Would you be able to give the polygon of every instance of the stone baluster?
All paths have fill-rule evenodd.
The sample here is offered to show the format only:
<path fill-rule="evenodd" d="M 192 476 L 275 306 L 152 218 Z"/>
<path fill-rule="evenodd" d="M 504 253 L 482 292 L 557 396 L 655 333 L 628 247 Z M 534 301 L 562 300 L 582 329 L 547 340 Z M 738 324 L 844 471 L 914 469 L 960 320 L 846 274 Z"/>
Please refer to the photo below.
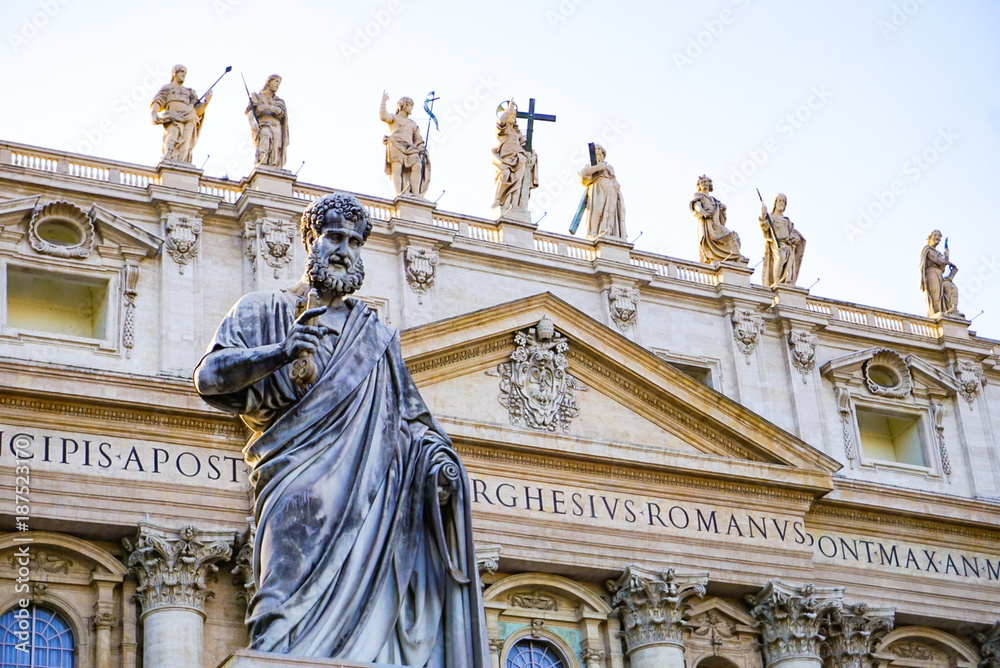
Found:
<path fill-rule="evenodd" d="M 607 588 L 614 593 L 613 605 L 620 619 L 627 652 L 632 668 L 684 668 L 683 632 L 689 625 L 685 618 L 690 605 L 686 600 L 693 596 L 703 597 L 708 579 L 707 572 L 680 574 L 671 568 L 663 572 L 648 571 L 630 564 L 618 580 L 608 581 Z"/>
<path fill-rule="evenodd" d="M 141 521 L 136 538 L 122 540 L 128 553 L 127 564 L 138 581 L 137 592 L 142 607 L 143 637 L 143 668 L 203 668 L 203 635 L 205 615 L 204 608 L 205 600 L 214 594 L 206 589 L 207 579 L 218 570 L 217 563 L 230 559 L 236 532 L 218 530 L 206 531 L 190 526 L 174 529 Z"/>
<path fill-rule="evenodd" d="M 757 595 L 747 595 L 747 602 L 752 606 L 751 615 L 759 622 L 763 641 L 762 647 L 766 668 L 822 668 L 821 645 L 823 638 L 820 628 L 822 615 L 827 612 L 841 609 L 844 588 L 818 588 L 811 584 L 793 586 L 778 580 L 771 580 Z"/>
<path fill-rule="evenodd" d="M 893 628 L 895 609 L 891 607 L 871 607 L 864 603 L 852 605 L 846 605 L 841 609 L 834 609 L 822 620 L 822 628 L 826 637 L 821 647 L 824 668 L 877 668 L 878 661 L 873 654 L 879 639 Z"/>

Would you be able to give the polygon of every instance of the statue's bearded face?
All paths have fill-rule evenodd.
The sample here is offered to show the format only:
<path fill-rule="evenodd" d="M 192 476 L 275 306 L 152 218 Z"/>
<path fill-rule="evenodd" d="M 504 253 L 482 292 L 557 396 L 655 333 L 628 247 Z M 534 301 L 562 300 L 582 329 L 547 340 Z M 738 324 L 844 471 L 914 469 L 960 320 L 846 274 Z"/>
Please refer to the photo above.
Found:
<path fill-rule="evenodd" d="M 362 284 L 364 277 L 364 268 L 359 254 L 364 241 L 362 236 L 351 223 L 335 210 L 329 210 L 326 215 L 326 221 L 313 241 L 307 259 L 307 272 L 311 285 L 322 293 L 331 293 L 342 296 L 355 292 Z"/>

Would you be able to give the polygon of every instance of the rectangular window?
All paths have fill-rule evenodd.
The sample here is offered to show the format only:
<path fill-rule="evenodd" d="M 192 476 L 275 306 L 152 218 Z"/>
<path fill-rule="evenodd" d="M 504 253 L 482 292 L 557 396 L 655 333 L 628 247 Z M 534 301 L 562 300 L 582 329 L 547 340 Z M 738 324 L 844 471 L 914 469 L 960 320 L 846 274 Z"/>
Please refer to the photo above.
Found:
<path fill-rule="evenodd" d="M 867 459 L 894 462 L 923 467 L 927 466 L 925 458 L 919 418 L 911 416 L 904 416 L 881 413 L 864 409 L 857 409 L 857 416 L 861 442 L 864 455 Z"/>
<path fill-rule="evenodd" d="M 686 375 L 710 388 L 713 388 L 711 369 L 704 367 L 672 361 L 669 363 Z"/>
<path fill-rule="evenodd" d="M 7 327 L 25 331 L 39 332 L 69 337 L 92 339 L 105 339 L 108 298 L 108 281 L 47 272 L 25 268 L 9 266 L 7 273 L 6 305 L 7 309 Z"/>

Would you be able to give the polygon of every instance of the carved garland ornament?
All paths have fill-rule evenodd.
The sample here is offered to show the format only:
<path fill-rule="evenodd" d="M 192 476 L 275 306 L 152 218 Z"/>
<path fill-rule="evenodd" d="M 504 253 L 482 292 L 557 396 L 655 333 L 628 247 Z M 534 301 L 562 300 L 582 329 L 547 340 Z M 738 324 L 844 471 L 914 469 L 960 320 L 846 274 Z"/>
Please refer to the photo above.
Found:
<path fill-rule="evenodd" d="M 515 334 L 515 348 L 508 361 L 500 363 L 496 370 L 486 373 L 500 377 L 499 403 L 508 409 L 511 424 L 515 426 L 525 425 L 533 429 L 548 431 L 568 431 L 571 420 L 579 415 L 575 391 L 588 389 L 569 373 L 566 355 L 569 345 L 567 339 L 555 330 L 553 322 L 545 315 L 534 328 Z"/>
<path fill-rule="evenodd" d="M 88 257 L 95 245 L 95 228 L 92 218 L 74 204 L 66 201 L 56 201 L 40 207 L 36 207 L 28 226 L 29 241 L 33 249 L 39 253 L 61 258 L 75 258 L 82 259 Z"/>
<path fill-rule="evenodd" d="M 636 324 L 638 312 L 637 308 L 640 297 L 639 289 L 629 289 L 614 285 L 609 292 L 609 307 L 612 319 L 620 331 L 624 333 Z"/>
<path fill-rule="evenodd" d="M 189 525 L 176 531 L 141 523 L 135 540 L 123 539 L 123 545 L 129 553 L 127 565 L 137 578 L 138 584 L 136 588 L 144 613 L 168 605 L 185 606 L 204 611 L 205 600 L 215 594 L 207 590 L 207 581 L 218 569 L 216 563 L 230 559 L 235 536 L 231 532 L 201 531 Z"/>
<path fill-rule="evenodd" d="M 744 310 L 736 309 L 732 315 L 733 335 L 739 350 L 745 357 L 745 361 L 749 365 L 759 340 L 763 327 L 763 317 Z"/>
<path fill-rule="evenodd" d="M 789 340 L 791 347 L 791 357 L 793 365 L 799 372 L 802 376 L 803 384 L 807 381 L 808 374 L 814 369 L 816 361 L 815 359 L 818 342 L 818 337 L 811 332 L 797 331 L 791 333 Z"/>
<path fill-rule="evenodd" d="M 511 606 L 519 608 L 543 610 L 544 611 L 556 611 L 558 608 L 557 601 L 553 598 L 536 592 L 512 594 L 508 597 Z"/>
<path fill-rule="evenodd" d="M 979 393 L 981 387 L 987 385 L 987 378 L 984 370 L 982 364 L 967 360 L 958 361 L 957 369 L 960 392 L 963 398 L 972 406 Z"/>
<path fill-rule="evenodd" d="M 693 623 L 693 633 L 698 636 L 707 637 L 711 642 L 713 649 L 713 654 L 718 655 L 719 649 L 723 646 L 725 642 L 733 637 L 735 633 L 735 627 L 715 610 L 710 610 L 698 618 L 700 621 L 696 624 Z"/>
<path fill-rule="evenodd" d="M 123 292 L 125 309 L 124 310 L 122 338 L 122 344 L 126 351 L 126 356 L 131 357 L 135 342 L 135 317 L 137 289 L 139 274 L 139 267 L 134 265 L 126 265 L 124 269 L 124 287 Z"/>
<path fill-rule="evenodd" d="M 889 349 L 879 349 L 862 365 L 862 372 L 867 386 L 870 392 L 876 395 L 897 398 L 905 398 L 912 392 L 913 386 L 912 376 L 905 360 L 897 353 Z"/>
<path fill-rule="evenodd" d="M 949 455 L 947 450 L 944 432 L 944 409 L 943 405 L 937 402 L 933 402 L 931 407 L 934 421 L 934 425 L 942 464 L 942 469 L 946 476 L 950 476 L 952 472 L 952 468 Z"/>
<path fill-rule="evenodd" d="M 433 286 L 436 275 L 436 269 L 439 262 L 439 252 L 430 250 L 407 247 L 404 254 L 404 271 L 407 282 L 412 291 L 418 295 L 418 303 L 422 303 L 422 296 Z"/>
<path fill-rule="evenodd" d="M 855 421 L 853 416 L 850 391 L 846 388 L 842 387 L 836 387 L 835 391 L 838 404 L 838 411 L 840 416 L 846 456 L 852 469 L 855 465 L 856 455 L 854 428 Z"/>

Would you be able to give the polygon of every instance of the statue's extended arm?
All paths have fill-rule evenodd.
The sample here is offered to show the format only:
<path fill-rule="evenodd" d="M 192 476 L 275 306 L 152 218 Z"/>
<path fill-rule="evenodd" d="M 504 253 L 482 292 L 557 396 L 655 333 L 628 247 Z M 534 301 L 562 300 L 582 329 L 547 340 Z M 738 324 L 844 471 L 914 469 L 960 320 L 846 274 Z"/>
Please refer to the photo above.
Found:
<path fill-rule="evenodd" d="M 393 114 L 389 113 L 386 107 L 386 103 L 389 98 L 387 94 L 383 93 L 382 99 L 381 101 L 379 115 L 380 119 L 384 122 L 389 123 L 393 122 L 395 117 Z"/>
<path fill-rule="evenodd" d="M 282 343 L 250 348 L 224 348 L 211 352 L 202 359 L 194 373 L 194 384 L 200 394 L 209 396 L 234 393 L 245 389 L 294 360 L 302 353 L 314 354 L 318 348 L 321 338 L 327 335 L 329 331 L 326 327 L 307 325 L 303 323 L 326 312 L 327 306 L 307 310 L 301 314 Z"/>

